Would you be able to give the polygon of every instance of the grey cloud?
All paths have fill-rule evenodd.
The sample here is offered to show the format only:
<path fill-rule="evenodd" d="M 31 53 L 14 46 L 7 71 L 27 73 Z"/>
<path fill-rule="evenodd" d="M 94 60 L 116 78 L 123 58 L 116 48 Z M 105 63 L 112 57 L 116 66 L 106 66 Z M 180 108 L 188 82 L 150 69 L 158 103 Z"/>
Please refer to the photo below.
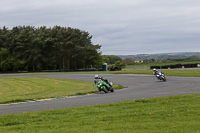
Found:
<path fill-rule="evenodd" d="M 92 43 L 102 45 L 101 51 L 105 54 L 136 54 L 151 53 L 188 51 L 189 52 L 196 52 L 200 50 L 198 47 L 200 41 L 199 37 L 200 33 L 200 18 L 198 13 L 200 12 L 200 0 L 169 0 L 165 1 L 157 0 L 111 0 L 107 1 L 97 0 L 56 0 L 58 1 L 50 0 L 1 0 L 0 15 L 1 18 L 0 23 L 0 27 L 6 26 L 10 28 L 20 25 L 30 25 L 38 27 L 43 25 L 51 27 L 55 25 L 77 28 L 87 31 L 93 36 Z"/>

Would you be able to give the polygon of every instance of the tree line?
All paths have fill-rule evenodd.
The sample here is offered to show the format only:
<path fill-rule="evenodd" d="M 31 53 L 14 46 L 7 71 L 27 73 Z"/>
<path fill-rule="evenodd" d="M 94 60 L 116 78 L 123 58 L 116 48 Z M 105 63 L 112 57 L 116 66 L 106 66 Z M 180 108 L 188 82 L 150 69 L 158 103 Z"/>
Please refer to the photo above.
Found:
<path fill-rule="evenodd" d="M 98 65 L 103 63 L 103 58 L 100 51 L 101 46 L 97 44 L 95 45 L 91 42 L 92 36 L 88 32 L 77 29 L 66 27 L 56 26 L 48 28 L 44 26 L 36 28 L 32 26 L 16 26 L 11 29 L 5 28 L 7 27 L 0 28 L 0 72 L 9 71 L 30 71 L 53 70 L 64 70 L 79 69 L 88 68 L 92 66 Z"/>

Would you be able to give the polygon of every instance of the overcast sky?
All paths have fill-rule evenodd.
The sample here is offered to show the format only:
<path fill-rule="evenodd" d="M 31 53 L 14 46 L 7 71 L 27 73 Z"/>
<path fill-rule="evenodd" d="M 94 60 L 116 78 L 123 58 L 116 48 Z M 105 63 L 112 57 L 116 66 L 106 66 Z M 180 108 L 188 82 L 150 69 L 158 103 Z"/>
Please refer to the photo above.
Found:
<path fill-rule="evenodd" d="M 10 29 L 15 26 L 29 25 L 37 27 L 43 26 L 52 27 L 56 25 L 75 28 L 89 32 L 93 36 L 92 40 L 93 44 L 99 44 L 102 46 L 101 50 L 103 55 L 121 55 L 144 54 L 175 52 L 200 52 L 200 0 L 0 0 L 0 27 L 6 26 Z"/>

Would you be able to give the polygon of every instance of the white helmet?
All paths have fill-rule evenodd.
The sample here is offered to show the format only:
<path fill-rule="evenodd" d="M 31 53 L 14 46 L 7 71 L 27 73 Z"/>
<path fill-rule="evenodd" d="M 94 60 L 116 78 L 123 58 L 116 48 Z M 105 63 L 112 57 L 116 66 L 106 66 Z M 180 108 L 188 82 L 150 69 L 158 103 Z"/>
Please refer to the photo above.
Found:
<path fill-rule="evenodd" d="M 98 79 L 100 77 L 97 75 L 95 75 L 95 79 Z"/>
<path fill-rule="evenodd" d="M 157 71 L 154 67 L 153 71 Z"/>

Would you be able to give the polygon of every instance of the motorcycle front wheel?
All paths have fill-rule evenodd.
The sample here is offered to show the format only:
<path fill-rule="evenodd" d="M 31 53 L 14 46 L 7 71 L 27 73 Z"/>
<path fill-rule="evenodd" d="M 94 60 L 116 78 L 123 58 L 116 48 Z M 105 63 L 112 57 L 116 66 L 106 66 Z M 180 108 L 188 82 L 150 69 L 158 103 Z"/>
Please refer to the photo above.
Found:
<path fill-rule="evenodd" d="M 114 92 L 114 89 L 112 87 L 110 91 L 113 92 Z"/>
<path fill-rule="evenodd" d="M 161 78 L 163 79 L 161 80 L 166 81 L 166 78 L 164 77 Z"/>

